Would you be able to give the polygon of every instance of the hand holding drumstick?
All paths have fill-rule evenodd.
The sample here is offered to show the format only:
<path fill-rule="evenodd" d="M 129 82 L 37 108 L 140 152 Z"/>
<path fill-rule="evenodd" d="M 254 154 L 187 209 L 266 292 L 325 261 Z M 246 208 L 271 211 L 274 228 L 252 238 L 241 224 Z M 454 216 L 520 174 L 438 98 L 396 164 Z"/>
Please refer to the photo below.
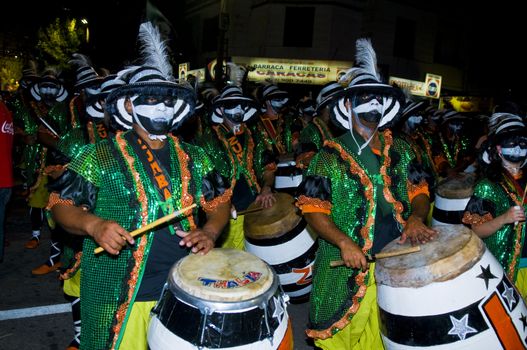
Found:
<path fill-rule="evenodd" d="M 95 249 L 93 253 L 97 254 L 105 250 L 111 254 L 117 255 L 122 248 L 126 243 L 133 244 L 135 243 L 134 237 L 154 228 L 175 218 L 185 212 L 197 206 L 194 204 L 167 215 L 131 232 L 127 231 L 114 221 L 100 220 L 102 221 L 99 226 L 94 232 L 93 237 L 101 246 Z"/>

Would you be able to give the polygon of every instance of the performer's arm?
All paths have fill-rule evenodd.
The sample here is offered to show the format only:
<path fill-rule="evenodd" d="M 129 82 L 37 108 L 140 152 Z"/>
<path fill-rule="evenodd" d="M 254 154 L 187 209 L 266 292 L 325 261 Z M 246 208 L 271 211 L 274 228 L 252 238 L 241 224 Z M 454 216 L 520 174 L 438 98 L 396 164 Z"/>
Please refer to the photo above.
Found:
<path fill-rule="evenodd" d="M 401 235 L 400 243 L 404 243 L 409 238 L 412 244 L 425 243 L 435 238 L 438 232 L 437 231 L 426 226 L 425 222 L 430 209 L 429 197 L 425 194 L 419 194 L 412 199 L 411 204 L 411 214 L 408 219 Z"/>
<path fill-rule="evenodd" d="M 81 207 L 65 204 L 55 204 L 51 209 L 53 219 L 63 227 L 67 231 L 73 234 L 80 235 L 87 235 L 92 236 L 97 243 L 109 253 L 117 255 L 119 252 L 127 243 L 134 244 L 135 242 L 131 234 L 114 221 L 105 220 L 89 212 Z"/>
<path fill-rule="evenodd" d="M 495 233 L 499 230 L 505 225 L 510 224 L 517 222 L 525 221 L 525 214 L 524 209 L 518 206 L 512 206 L 504 213 L 491 220 L 483 222 L 479 224 L 473 223 L 470 228 L 481 238 L 485 238 L 490 236 Z"/>
<path fill-rule="evenodd" d="M 347 267 L 360 268 L 365 271 L 368 267 L 368 266 L 365 256 L 360 247 L 349 237 L 340 230 L 337 227 L 333 222 L 328 215 L 318 212 L 313 212 L 311 213 L 304 213 L 305 218 L 310 227 L 314 229 L 318 233 L 320 237 L 331 243 L 339 248 L 341 252 L 341 256 Z"/>
<path fill-rule="evenodd" d="M 260 192 L 258 196 L 256 197 L 255 202 L 260 203 L 261 207 L 268 208 L 272 206 L 276 200 L 272 192 L 272 187 L 274 183 L 275 177 L 275 171 L 266 169 L 263 173 L 262 178 L 262 184 Z"/>

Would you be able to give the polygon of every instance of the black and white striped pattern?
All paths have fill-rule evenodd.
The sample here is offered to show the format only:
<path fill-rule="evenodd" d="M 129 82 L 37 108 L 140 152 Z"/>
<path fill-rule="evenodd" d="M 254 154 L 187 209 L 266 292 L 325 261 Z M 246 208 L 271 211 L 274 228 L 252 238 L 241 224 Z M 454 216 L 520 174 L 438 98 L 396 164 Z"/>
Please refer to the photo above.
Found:
<path fill-rule="evenodd" d="M 89 66 L 82 66 L 77 69 L 76 74 L 76 82 L 74 86 L 75 89 L 79 89 L 96 84 L 101 83 L 102 79 L 97 73 L 93 67 Z"/>
<path fill-rule="evenodd" d="M 404 108 L 401 114 L 402 119 L 404 120 L 411 116 L 415 115 L 424 111 L 428 104 L 426 101 L 410 101 Z"/>
<path fill-rule="evenodd" d="M 332 82 L 327 84 L 322 88 L 317 96 L 316 101 L 316 108 L 317 114 L 323 108 L 327 106 L 327 104 L 333 100 L 336 96 L 344 91 L 344 87 L 340 84 L 336 82 Z"/>
<path fill-rule="evenodd" d="M 212 122 L 219 124 L 223 123 L 223 118 L 221 109 L 226 102 L 239 102 L 243 107 L 244 111 L 244 115 L 243 122 L 247 122 L 250 118 L 254 116 L 257 110 L 254 100 L 248 97 L 243 96 L 243 92 L 241 88 L 237 86 L 233 85 L 229 85 L 224 87 L 220 95 L 214 100 L 213 105 L 213 110 L 211 116 Z"/>

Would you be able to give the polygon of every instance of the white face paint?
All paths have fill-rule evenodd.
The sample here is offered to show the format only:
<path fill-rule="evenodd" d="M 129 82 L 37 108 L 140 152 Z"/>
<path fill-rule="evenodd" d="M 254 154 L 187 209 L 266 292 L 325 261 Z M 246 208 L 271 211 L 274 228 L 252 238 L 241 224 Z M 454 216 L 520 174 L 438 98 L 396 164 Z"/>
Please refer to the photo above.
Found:
<path fill-rule="evenodd" d="M 527 150 L 526 148 L 522 148 L 518 145 L 514 147 L 501 148 L 501 152 L 503 156 L 512 161 L 515 160 L 520 161 L 520 158 L 525 158 L 527 155 Z"/>
<path fill-rule="evenodd" d="M 163 100 L 153 104 L 135 104 L 137 96 L 132 98 L 132 114 L 136 123 L 151 135 L 166 135 L 170 130 L 174 116 L 174 105 L 170 104 L 168 107 Z"/>
<path fill-rule="evenodd" d="M 383 109 L 383 108 L 382 104 L 375 98 L 365 103 L 359 105 L 353 108 L 354 113 L 358 114 L 363 113 L 368 113 L 374 111 L 381 113 L 382 113 Z"/>
<path fill-rule="evenodd" d="M 243 121 L 244 115 L 244 111 L 241 105 L 239 105 L 232 108 L 223 108 L 223 115 L 231 121 L 235 123 L 240 123 Z"/>
<path fill-rule="evenodd" d="M 421 116 L 412 116 L 407 119 L 407 124 L 410 129 L 414 129 L 419 125 L 420 125 L 423 119 L 423 117 Z"/>
<path fill-rule="evenodd" d="M 45 86 L 40 86 L 39 90 L 40 94 L 43 98 L 52 98 L 57 96 L 59 90 L 57 87 Z"/>

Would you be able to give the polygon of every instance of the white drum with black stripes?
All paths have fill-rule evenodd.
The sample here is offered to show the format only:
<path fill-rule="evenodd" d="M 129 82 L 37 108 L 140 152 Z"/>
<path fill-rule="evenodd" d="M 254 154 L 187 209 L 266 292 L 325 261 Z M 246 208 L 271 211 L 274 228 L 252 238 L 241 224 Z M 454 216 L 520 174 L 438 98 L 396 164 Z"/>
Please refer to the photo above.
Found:
<path fill-rule="evenodd" d="M 303 179 L 302 170 L 296 166 L 296 163 L 292 155 L 288 155 L 280 157 L 275 174 L 275 181 L 274 186 L 277 191 L 281 192 L 285 192 L 293 194 L 297 187 L 299 186 Z"/>
<path fill-rule="evenodd" d="M 288 298 L 281 290 L 275 273 L 268 264 L 252 254 L 237 249 L 215 248 L 205 255 L 188 255 L 173 266 L 161 297 L 154 309 L 148 331 L 148 340 L 149 350 L 185 350 L 208 349 L 250 350 L 293 350 L 292 330 L 286 307 Z"/>
<path fill-rule="evenodd" d="M 271 265 L 277 274 L 284 292 L 290 297 L 292 302 L 300 302 L 308 299 L 312 285 L 312 272 L 317 246 L 316 236 L 298 212 L 294 204 L 295 199 L 287 193 L 275 193 L 276 201 L 272 207 L 258 212 L 247 214 L 244 219 L 245 250 L 259 257 Z M 253 203 L 248 209 L 254 207 Z"/>
<path fill-rule="evenodd" d="M 440 350 L 469 349 L 487 350 L 508 349 L 525 349 L 527 332 L 527 308 L 519 293 L 509 279 L 496 259 L 489 251 L 483 242 L 474 232 L 462 225 L 444 225 L 434 228 L 440 232 L 437 239 L 421 246 L 421 250 L 415 253 L 377 260 L 375 272 L 382 338 L 386 349 L 436 349 Z M 382 252 L 389 252 L 407 248 L 409 243 L 399 244 L 397 239 L 387 245 Z"/>
<path fill-rule="evenodd" d="M 464 211 L 473 193 L 475 178 L 474 174 L 462 173 L 453 178 L 446 179 L 439 183 L 435 192 L 434 206 L 432 212 L 432 217 L 431 226 L 458 224 L 461 224 Z"/>

